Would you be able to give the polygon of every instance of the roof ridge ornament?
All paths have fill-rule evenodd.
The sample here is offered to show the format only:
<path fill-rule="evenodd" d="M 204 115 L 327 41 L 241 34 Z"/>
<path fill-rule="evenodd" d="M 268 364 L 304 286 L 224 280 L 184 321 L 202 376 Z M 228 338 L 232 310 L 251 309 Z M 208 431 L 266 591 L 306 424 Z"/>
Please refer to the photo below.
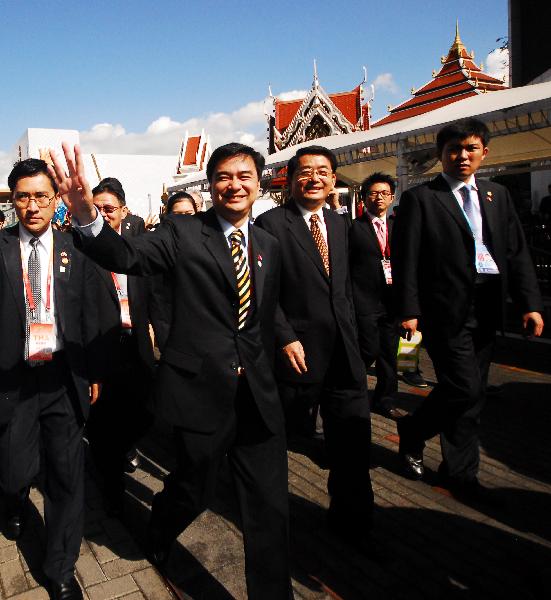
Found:
<path fill-rule="evenodd" d="M 314 59 L 314 74 L 313 87 L 318 88 L 319 86 L 319 82 L 317 70 L 317 62 L 315 58 Z"/>

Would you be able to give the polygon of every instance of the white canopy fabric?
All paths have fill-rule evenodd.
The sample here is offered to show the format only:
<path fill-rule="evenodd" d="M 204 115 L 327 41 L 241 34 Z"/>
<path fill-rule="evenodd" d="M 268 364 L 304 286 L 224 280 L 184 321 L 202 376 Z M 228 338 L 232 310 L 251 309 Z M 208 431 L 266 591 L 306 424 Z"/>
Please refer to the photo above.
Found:
<path fill-rule="evenodd" d="M 272 170 L 284 166 L 299 147 L 317 144 L 327 147 L 336 153 L 339 162 L 338 177 L 351 185 L 358 184 L 372 171 L 382 171 L 398 176 L 399 158 L 424 149 L 433 150 L 437 131 L 445 124 L 467 117 L 474 117 L 486 122 L 492 134 L 490 152 L 485 161 L 485 169 L 551 159 L 551 82 L 537 84 L 486 93 L 462 100 L 433 111 L 365 131 L 321 138 L 288 148 L 268 156 L 265 169 Z M 206 174 L 202 171 L 192 175 L 179 185 L 172 187 L 170 191 L 206 184 Z M 429 175 L 438 170 L 437 164 L 425 173 Z"/>

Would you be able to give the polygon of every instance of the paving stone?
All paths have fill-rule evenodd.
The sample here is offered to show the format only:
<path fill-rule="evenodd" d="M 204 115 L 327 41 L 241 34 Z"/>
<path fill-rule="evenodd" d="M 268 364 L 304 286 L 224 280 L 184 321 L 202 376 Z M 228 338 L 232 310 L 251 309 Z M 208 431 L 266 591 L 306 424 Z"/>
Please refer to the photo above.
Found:
<path fill-rule="evenodd" d="M 90 587 L 86 590 L 90 599 L 91 600 L 113 600 L 127 595 L 131 593 L 140 591 L 134 579 L 129 574 L 116 579 L 98 584 Z"/>
<path fill-rule="evenodd" d="M 150 567 L 148 568 L 134 572 L 132 576 L 143 594 L 148 600 L 171 600 L 175 597 L 154 568 Z"/>
<path fill-rule="evenodd" d="M 9 600 L 49 600 L 50 597 L 46 589 L 41 587 L 26 591 L 20 594 L 14 595 L 16 596 L 11 596 Z"/>
<path fill-rule="evenodd" d="M 28 584 L 23 567 L 19 558 L 3 563 L 0 567 L 0 581 L 6 597 L 7 598 L 14 595 L 22 593 L 28 589 Z"/>
<path fill-rule="evenodd" d="M 103 581 L 106 581 L 107 578 L 96 558 L 94 554 L 91 552 L 86 554 L 81 554 L 76 564 L 76 569 L 81 581 L 85 588 Z"/>
<path fill-rule="evenodd" d="M 146 568 L 149 564 L 147 560 L 129 560 L 120 558 L 113 561 L 103 564 L 102 569 L 108 579 L 112 579 Z"/>
<path fill-rule="evenodd" d="M 4 563 L 18 558 L 18 549 L 15 543 L 4 547 L 0 547 L 0 563 Z"/>

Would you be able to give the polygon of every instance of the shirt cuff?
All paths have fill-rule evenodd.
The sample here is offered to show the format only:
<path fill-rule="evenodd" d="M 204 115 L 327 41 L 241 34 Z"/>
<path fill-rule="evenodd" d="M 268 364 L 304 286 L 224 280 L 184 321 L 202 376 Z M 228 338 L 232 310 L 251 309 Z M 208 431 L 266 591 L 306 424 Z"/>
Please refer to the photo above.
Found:
<path fill-rule="evenodd" d="M 340 208 L 336 209 L 335 213 L 336 212 L 338 214 L 348 214 L 348 210 L 347 206 L 341 206 Z"/>
<path fill-rule="evenodd" d="M 103 227 L 104 220 L 96 206 L 95 208 L 96 212 L 96 216 L 95 220 L 90 223 L 86 225 L 80 225 L 75 217 L 72 216 L 71 223 L 75 230 L 76 230 L 85 237 L 97 237 L 100 233 Z"/>

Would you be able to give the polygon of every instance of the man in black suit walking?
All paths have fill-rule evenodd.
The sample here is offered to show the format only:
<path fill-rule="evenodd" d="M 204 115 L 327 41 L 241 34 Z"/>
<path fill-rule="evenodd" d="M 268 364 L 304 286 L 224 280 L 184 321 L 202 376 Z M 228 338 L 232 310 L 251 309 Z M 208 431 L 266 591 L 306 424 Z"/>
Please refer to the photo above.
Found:
<path fill-rule="evenodd" d="M 371 433 L 365 369 L 359 353 L 348 266 L 348 225 L 343 217 L 323 207 L 336 182 L 336 159 L 332 152 L 319 145 L 299 149 L 289 162 L 287 175 L 291 193 L 289 202 L 258 217 L 254 226 L 263 228 L 279 240 L 282 256 L 280 300 L 276 323 L 277 375 L 281 397 L 290 429 L 303 418 L 305 412 L 319 401 L 330 465 L 328 488 L 331 498 L 328 521 L 333 530 L 361 549 L 366 549 L 372 521 L 373 496 L 369 471 Z"/>
<path fill-rule="evenodd" d="M 83 529 L 84 494 L 83 429 L 90 402 L 91 357 L 86 355 L 86 347 L 96 335 L 97 320 L 92 295 L 97 283 L 93 266 L 74 248 L 72 236 L 52 229 L 51 223 L 59 190 L 44 160 L 28 159 L 15 164 L 8 181 L 19 224 L 0 232 L 0 312 L 2 323 L 0 330 L 0 481 L 7 508 L 5 535 L 11 539 L 18 539 L 24 529 L 27 515 L 29 488 L 40 469 L 41 446 L 45 457 L 43 494 L 46 531 L 46 545 L 43 571 L 48 576 L 53 600 L 70 600 L 83 598 L 74 574 L 74 565 L 78 558 Z M 96 396 L 98 385 L 94 385 L 92 401 Z"/>
<path fill-rule="evenodd" d="M 94 349 L 103 364 L 102 390 L 99 398 L 92 408 L 87 426 L 87 436 L 94 459 L 104 481 L 104 495 L 108 512 L 114 516 L 121 516 L 124 505 L 124 472 L 127 465 L 126 455 L 134 449 L 134 444 L 145 432 L 152 418 L 146 409 L 152 383 L 154 364 L 153 350 L 149 330 L 149 309 L 150 291 L 148 278 L 137 277 L 109 271 L 96 265 L 100 282 L 95 291 L 96 301 L 101 317 L 101 332 Z M 126 208 L 124 188 L 116 178 L 108 178 L 101 181 L 92 191 L 94 204 L 109 226 L 126 239 L 136 234 L 133 230 L 122 226 Z"/>
<path fill-rule="evenodd" d="M 471 119 L 447 125 L 437 134 L 437 148 L 444 172 L 430 182 L 404 192 L 394 227 L 392 250 L 394 285 L 402 328 L 410 337 L 422 323 L 425 344 L 434 365 L 438 384 L 413 415 L 399 419 L 400 449 L 405 475 L 420 479 L 424 473 L 422 455 L 425 440 L 440 433 L 443 461 L 439 470 L 442 481 L 459 499 L 483 500 L 489 496 L 478 482 L 479 450 L 478 432 L 496 329 L 502 327 L 506 295 L 510 294 L 522 314 L 523 327 L 528 334 L 540 336 L 543 328 L 542 302 L 527 245 L 509 193 L 504 187 L 474 176 L 488 153 L 489 131 L 483 122 Z"/>
<path fill-rule="evenodd" d="M 397 391 L 397 354 L 399 338 L 399 330 L 393 304 L 390 246 L 392 234 L 392 220 L 387 219 L 387 210 L 394 200 L 395 183 L 391 176 L 383 173 L 374 173 L 362 182 L 360 194 L 367 211 L 353 222 L 349 236 L 350 270 L 361 354 L 367 369 L 375 360 L 377 381 L 371 403 L 372 410 L 389 418 L 396 419 L 406 414 L 395 406 L 395 398 Z"/>
<path fill-rule="evenodd" d="M 164 490 L 154 498 L 150 531 L 150 557 L 155 564 L 164 566 L 173 540 L 206 508 L 213 497 L 218 470 L 226 455 L 233 475 L 240 504 L 245 548 L 248 597 L 259 600 L 292 598 L 288 559 L 287 464 L 283 417 L 273 373 L 274 321 L 279 285 L 280 252 L 277 241 L 264 231 L 248 226 L 249 211 L 258 194 L 264 159 L 258 152 L 241 144 L 228 144 L 215 150 L 208 162 L 207 175 L 210 182 L 213 209 L 195 216 L 168 215 L 154 232 L 126 240 L 101 221 L 85 178 L 79 147 L 75 147 L 75 159 L 66 145 L 64 149 L 70 172 L 67 178 L 57 158 L 55 162 L 60 188 L 81 230 L 83 250 L 103 267 L 116 272 L 140 275 L 168 272 L 172 276 L 173 296 L 179 300 L 173 311 L 169 335 L 161 359 L 156 411 L 176 428 L 178 467 L 166 478 Z"/>

